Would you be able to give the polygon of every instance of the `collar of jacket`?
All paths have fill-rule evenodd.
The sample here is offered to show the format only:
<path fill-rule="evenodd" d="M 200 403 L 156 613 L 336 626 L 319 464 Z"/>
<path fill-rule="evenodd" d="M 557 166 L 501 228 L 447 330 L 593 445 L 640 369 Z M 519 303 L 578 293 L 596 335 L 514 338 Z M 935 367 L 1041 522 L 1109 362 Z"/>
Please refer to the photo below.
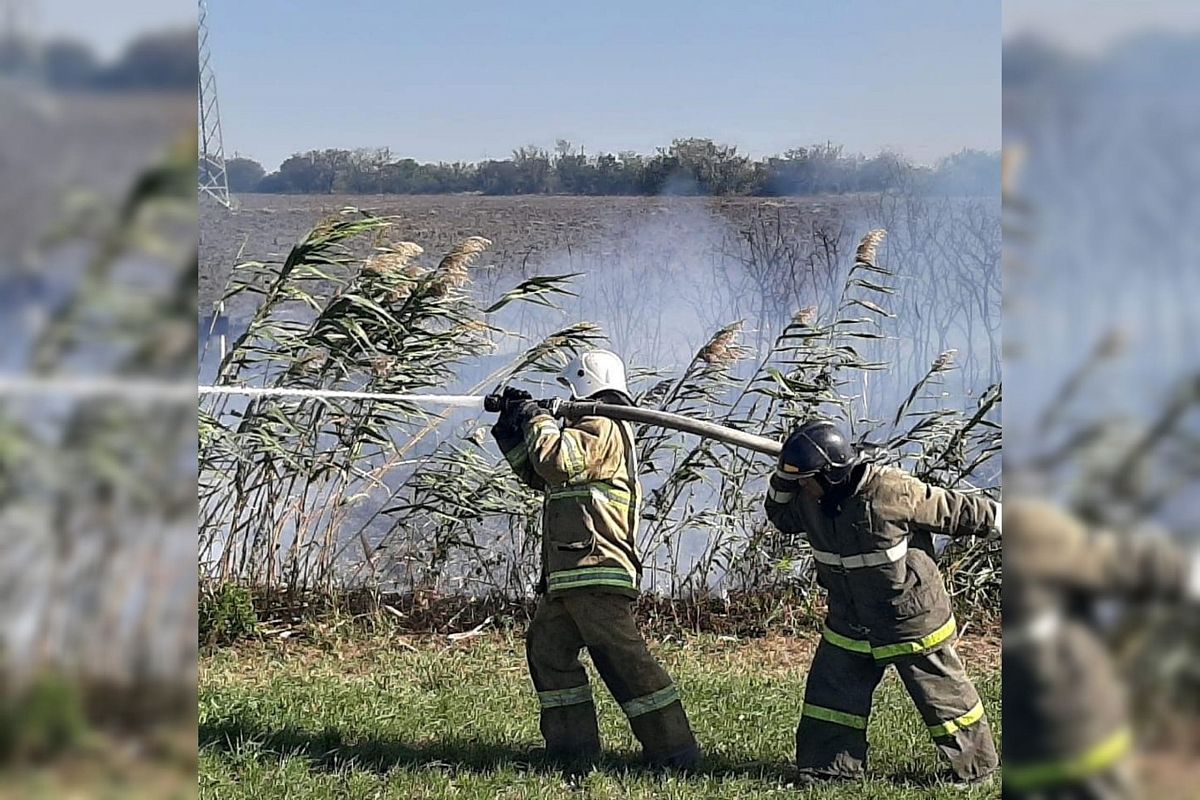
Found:
<path fill-rule="evenodd" d="M 837 486 L 837 492 L 826 490 L 826 494 L 820 499 L 820 505 L 826 514 L 833 516 L 840 512 L 844 502 L 859 493 L 873 473 L 875 466 L 867 463 L 863 463 L 852 468 L 851 476 L 844 486 Z M 857 472 L 857 478 L 853 477 Z"/>

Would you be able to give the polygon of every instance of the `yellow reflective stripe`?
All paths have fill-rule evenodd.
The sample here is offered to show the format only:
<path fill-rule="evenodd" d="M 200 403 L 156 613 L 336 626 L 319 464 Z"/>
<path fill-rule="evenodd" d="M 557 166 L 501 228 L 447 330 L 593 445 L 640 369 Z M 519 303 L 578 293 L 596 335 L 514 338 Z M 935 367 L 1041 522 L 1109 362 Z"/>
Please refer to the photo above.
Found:
<path fill-rule="evenodd" d="M 867 730 L 868 717 L 856 715 L 812 705 L 806 703 L 803 708 L 802 715 L 808 717 L 860 730 Z"/>
<path fill-rule="evenodd" d="M 566 473 L 570 476 L 575 476 L 584 472 L 586 466 L 582 449 L 575 436 L 565 430 L 561 435 L 560 445 Z"/>
<path fill-rule="evenodd" d="M 505 457 L 509 464 L 514 468 L 518 468 L 528 460 L 528 447 L 523 441 L 522 443 L 505 453 Z"/>
<path fill-rule="evenodd" d="M 589 484 L 570 486 L 554 490 L 547 493 L 547 500 L 556 500 L 574 498 L 596 498 L 604 502 L 608 502 L 627 510 L 632 507 L 632 495 L 627 491 L 599 482 Z"/>
<path fill-rule="evenodd" d="M 872 647 L 871 653 L 877 661 L 898 656 L 922 653 L 935 648 L 951 638 L 956 632 L 956 622 L 952 616 L 946 623 L 931 633 L 915 641 L 909 641 L 877 647 Z"/>
<path fill-rule="evenodd" d="M 629 700 L 621 704 L 622 709 L 630 719 L 665 708 L 680 699 L 679 692 L 673 684 L 653 693 Z"/>
<path fill-rule="evenodd" d="M 559 432 L 557 425 L 549 418 L 538 418 L 532 424 L 526 434 L 525 439 L 525 444 L 530 451 L 535 450 L 540 439 L 546 435 L 557 435 Z"/>
<path fill-rule="evenodd" d="M 981 701 L 966 713 L 952 720 L 933 726 L 929 726 L 930 735 L 935 738 L 949 736 L 978 722 L 984 717 L 984 709 Z"/>
<path fill-rule="evenodd" d="M 1126 755 L 1132 747 L 1133 741 L 1132 732 L 1128 729 L 1122 729 L 1080 756 L 1053 762 L 1013 766 L 1006 763 L 1003 769 L 1003 780 L 1006 787 L 1019 790 L 1030 790 L 1080 780 L 1107 769 Z"/>
<path fill-rule="evenodd" d="M 610 586 L 631 589 L 635 588 L 633 576 L 627 571 L 622 568 L 606 567 L 587 567 L 553 573 L 547 579 L 548 589 L 552 591 L 560 589 L 573 588 L 588 586 Z"/>
<path fill-rule="evenodd" d="M 564 689 L 538 692 L 539 705 L 543 709 L 549 709 L 591 702 L 593 701 L 590 685 L 586 684 L 581 686 Z"/>
<path fill-rule="evenodd" d="M 833 631 L 826 625 L 822 632 L 823 638 L 831 644 L 848 651 L 864 654 L 871 654 L 871 646 L 869 642 L 864 640 L 856 640 L 841 635 Z"/>

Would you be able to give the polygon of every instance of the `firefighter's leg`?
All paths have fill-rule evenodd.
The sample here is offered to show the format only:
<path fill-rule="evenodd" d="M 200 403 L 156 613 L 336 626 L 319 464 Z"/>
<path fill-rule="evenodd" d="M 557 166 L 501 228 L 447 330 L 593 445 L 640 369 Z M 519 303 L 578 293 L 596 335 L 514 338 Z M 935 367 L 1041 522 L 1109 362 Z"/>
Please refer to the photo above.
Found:
<path fill-rule="evenodd" d="M 1064 783 L 1059 783 L 1039 788 L 1011 788 L 1008 783 L 1004 783 L 1002 791 L 1002 800 L 1141 800 L 1144 796 L 1139 789 L 1131 765 L 1125 764 L 1107 769 L 1097 774 Z"/>
<path fill-rule="evenodd" d="M 927 653 L 905 657 L 895 662 L 897 670 L 937 746 L 948 759 L 955 776 L 961 780 L 977 780 L 995 771 L 999 762 L 997 752 L 978 692 L 968 676 L 952 644 L 948 644 Z"/>
<path fill-rule="evenodd" d="M 578 629 L 561 601 L 542 596 L 526 636 L 527 660 L 540 705 L 540 728 L 546 744 L 547 755 L 556 758 L 581 759 L 599 755 L 600 741 L 594 704 L 587 674 L 578 657 L 584 644 Z"/>
<path fill-rule="evenodd" d="M 1002 794 L 1003 800 L 1138 800 L 1143 797 L 1132 759 L 1125 755 L 1089 774 L 1079 766 L 1088 763 L 1088 757 L 1068 759 L 1063 762 L 1038 765 L 1034 769 L 1043 775 L 1040 779 L 1028 780 L 1028 768 L 1005 766 Z M 1019 781 L 1011 779 L 1023 771 L 1025 780 Z"/>
<path fill-rule="evenodd" d="M 883 675 L 884 667 L 877 664 L 868 652 L 857 652 L 832 643 L 826 637 L 818 646 L 807 678 L 803 710 L 796 734 L 796 764 L 799 770 L 809 776 L 824 778 L 860 778 L 866 767 L 868 746 L 867 727 L 874 691 Z"/>
<path fill-rule="evenodd" d="M 624 711 L 649 763 L 658 766 L 688 768 L 698 763 L 700 752 L 677 689 L 670 677 L 649 651 L 633 617 L 633 601 L 625 596 L 609 593 L 571 594 L 566 602 L 581 632 L 598 672 Z"/>

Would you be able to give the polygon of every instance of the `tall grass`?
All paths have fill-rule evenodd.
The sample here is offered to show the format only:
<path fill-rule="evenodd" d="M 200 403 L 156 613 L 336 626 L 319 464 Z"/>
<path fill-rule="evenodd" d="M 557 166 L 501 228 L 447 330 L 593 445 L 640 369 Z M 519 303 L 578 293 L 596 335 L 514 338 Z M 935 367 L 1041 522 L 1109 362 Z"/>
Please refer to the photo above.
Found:
<path fill-rule="evenodd" d="M 203 576 L 292 593 L 362 586 L 388 592 L 526 597 L 538 576 L 541 499 L 518 483 L 487 437 L 484 420 L 457 420 L 405 403 L 222 398 L 201 405 L 201 552 Z M 380 391 L 478 391 L 500 382 L 539 383 L 581 348 L 606 341 L 598 325 L 579 321 L 532 342 L 500 328 L 494 314 L 513 302 L 553 320 L 554 302 L 571 295 L 574 275 L 540 276 L 519 282 L 493 300 L 484 298 L 471 263 L 489 244 L 474 236 L 431 267 L 422 266 L 419 245 L 388 240 L 397 221 L 350 210 L 311 232 L 281 261 L 241 265 L 227 296 L 257 294 L 259 308 L 218 369 L 220 383 Z M 905 464 L 932 481 L 962 487 L 998 452 L 999 387 L 991 388 L 972 410 L 942 391 L 941 379 L 956 368 L 950 353 L 939 358 L 895 412 L 872 417 L 861 395 L 864 379 L 889 369 L 871 347 L 888 337 L 881 322 L 892 318 L 893 274 L 880 263 L 885 232 L 875 229 L 860 242 L 833 305 L 796 308 L 765 348 L 744 343 L 745 324 L 736 320 L 721 326 L 678 374 L 634 367 L 638 403 L 781 438 L 795 422 L 817 412 L 838 417 L 858 436 L 886 445 L 885 460 Z M 767 526 L 760 502 L 772 464 L 764 458 L 669 430 L 638 430 L 639 466 L 647 490 L 639 545 L 652 591 L 672 597 L 730 596 L 785 591 L 812 599 L 811 563 L 803 542 L 785 542 Z M 971 579 L 955 583 L 957 593 L 977 608 L 997 608 L 998 560 L 994 546 L 972 551 Z M 461 379 L 469 367 L 477 372 L 487 353 L 491 373 L 472 383 Z M 836 257 L 838 249 L 826 243 L 821 258 Z"/>
<path fill-rule="evenodd" d="M 188 714 L 194 703 L 196 640 L 192 633 L 196 618 L 191 537 L 195 508 L 193 410 L 190 401 L 157 403 L 126 397 L 60 397 L 49 392 L 33 401 L 8 397 L 0 402 L 0 701 L 4 712 L 51 686 L 64 703 L 83 703 L 90 716 L 130 724 Z M 76 198 L 76 207 L 43 242 L 42 252 L 53 264 L 53 277 L 29 303 L 43 312 L 29 339 L 10 342 L 12 362 L 38 377 L 180 382 L 187 387 L 195 344 L 195 142 L 184 139 L 161 161 L 139 174 L 116 204 L 89 196 Z M 16 739 L 38 726 L 31 720 L 24 728 L 16 715 Z M 9 735 L 7 719 L 0 721 L 0 739 Z"/>

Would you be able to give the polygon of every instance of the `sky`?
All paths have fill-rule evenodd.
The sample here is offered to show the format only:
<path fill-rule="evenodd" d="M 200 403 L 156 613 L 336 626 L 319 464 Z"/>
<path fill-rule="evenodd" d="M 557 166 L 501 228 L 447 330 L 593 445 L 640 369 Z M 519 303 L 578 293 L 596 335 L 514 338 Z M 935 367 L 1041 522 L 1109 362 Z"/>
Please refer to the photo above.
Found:
<path fill-rule="evenodd" d="M 994 150 L 1000 147 L 1000 7 L 993 0 L 877 0 L 717 2 L 656 0 L 573 3 L 526 0 L 520 3 L 468 0 L 417 3 L 394 0 L 209 0 L 209 19 L 226 153 L 254 157 L 271 170 L 293 152 L 322 148 L 389 147 L 395 155 L 426 161 L 503 158 L 525 143 L 550 148 L 561 138 L 591 152 L 652 151 L 678 137 L 701 136 L 729 143 L 756 157 L 826 140 L 869 154 L 891 148 L 926 164 L 965 147 Z"/>
<path fill-rule="evenodd" d="M 45 36 L 65 36 L 86 41 L 104 58 L 113 58 L 135 36 L 146 31 L 195 25 L 197 16 L 197 0 L 5 0 L 19 10 L 22 25 L 28 27 Z M 229 4 L 229 0 L 212 0 L 212 2 Z"/>
<path fill-rule="evenodd" d="M 1028 33 L 1035 33 L 1059 46 L 1082 55 L 1096 55 L 1117 40 L 1131 33 L 1149 30 L 1168 30 L 1179 33 L 1200 33 L 1200 3 L 1195 0 L 1003 0 L 1003 32 L 1005 37 Z"/>

